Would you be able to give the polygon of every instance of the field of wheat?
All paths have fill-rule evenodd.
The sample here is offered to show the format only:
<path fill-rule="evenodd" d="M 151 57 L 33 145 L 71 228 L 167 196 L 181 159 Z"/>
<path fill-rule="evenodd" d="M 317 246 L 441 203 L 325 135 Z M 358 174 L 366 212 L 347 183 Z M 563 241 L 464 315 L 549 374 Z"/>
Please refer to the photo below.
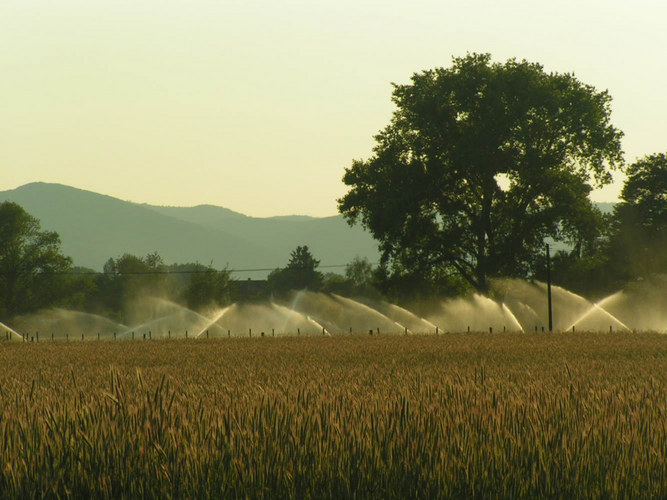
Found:
<path fill-rule="evenodd" d="M 523 335 L 460 334 L 425 337 L 336 337 L 57 343 L 0 343 L 0 498 L 508 498 L 667 498 L 666 435 L 667 337 L 655 334 L 549 334 Z"/>

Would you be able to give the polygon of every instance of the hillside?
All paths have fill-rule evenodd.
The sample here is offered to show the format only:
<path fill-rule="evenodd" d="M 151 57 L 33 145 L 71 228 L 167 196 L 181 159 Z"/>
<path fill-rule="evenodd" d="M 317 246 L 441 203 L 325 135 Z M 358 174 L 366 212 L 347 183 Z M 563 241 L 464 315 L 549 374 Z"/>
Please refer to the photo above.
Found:
<path fill-rule="evenodd" d="M 167 263 L 199 262 L 221 268 L 226 265 L 231 269 L 270 269 L 286 265 L 292 250 L 298 245 L 308 245 L 314 255 L 325 265 L 345 264 L 357 255 L 368 258 L 374 263 L 378 258 L 377 246 L 370 236 L 359 227 L 350 228 L 341 216 L 319 218 L 300 216 L 261 218 L 249 217 L 222 207 L 207 205 L 188 208 L 178 207 L 161 207 L 124 201 L 108 196 L 57 184 L 31 183 L 12 190 L 0 192 L 0 201 L 14 201 L 40 220 L 43 229 L 58 231 L 61 237 L 63 252 L 73 258 L 75 265 L 100 270 L 107 259 L 126 253 L 142 256 L 157 251 Z M 235 273 L 236 278 L 263 278 L 267 271 Z"/>

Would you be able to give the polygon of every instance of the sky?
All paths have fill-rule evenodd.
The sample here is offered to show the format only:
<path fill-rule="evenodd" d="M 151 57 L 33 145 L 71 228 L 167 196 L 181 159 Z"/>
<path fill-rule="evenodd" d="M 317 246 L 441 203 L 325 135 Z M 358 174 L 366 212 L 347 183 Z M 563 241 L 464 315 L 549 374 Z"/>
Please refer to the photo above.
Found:
<path fill-rule="evenodd" d="M 219 205 L 253 216 L 298 214 L 324 216 L 337 214 L 336 200 L 346 193 L 341 177 L 354 160 L 371 156 L 375 133 L 387 125 L 393 111 L 391 82 L 407 83 L 414 72 L 451 65 L 452 57 L 472 52 L 489 52 L 498 63 L 513 57 L 543 64 L 545 72 L 573 72 L 579 80 L 612 94 L 612 123 L 624 132 L 623 146 L 628 163 L 647 154 L 667 151 L 667 29 L 667 2 L 660 0 L 469 0 L 334 0 L 1 0 L 0 5 L 0 191 L 37 181 L 60 183 L 132 201 L 174 206 Z M 595 201 L 616 201 L 622 186 L 623 175 L 616 175 L 615 184 L 593 194 Z"/>

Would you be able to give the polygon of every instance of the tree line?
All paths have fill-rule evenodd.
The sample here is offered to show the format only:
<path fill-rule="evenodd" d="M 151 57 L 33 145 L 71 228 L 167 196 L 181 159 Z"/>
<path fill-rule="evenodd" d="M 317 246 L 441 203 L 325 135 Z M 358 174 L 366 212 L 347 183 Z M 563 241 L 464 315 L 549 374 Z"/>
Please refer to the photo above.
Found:
<path fill-rule="evenodd" d="M 282 296 L 291 290 L 304 288 L 349 294 L 366 293 L 370 290 L 372 266 L 366 259 L 356 258 L 346 267 L 344 275 L 318 272 L 319 261 L 311 253 L 307 246 L 298 246 L 292 253 L 285 267 L 271 272 L 266 280 L 259 280 L 259 286 L 248 288 L 246 281 L 233 279 L 230 271 L 199 263 L 181 263 L 167 264 L 157 251 L 142 257 L 127 253 L 107 260 L 101 272 L 74 266 L 71 258 L 62 254 L 60 236 L 55 232 L 41 230 L 40 222 L 16 203 L 3 201 L 0 205 L 0 321 L 7 322 L 16 316 L 55 306 L 96 313 L 123 323 L 127 306 L 144 296 L 165 297 L 194 310 L 200 310 L 212 306 L 223 306 L 241 300 L 269 299 L 273 296 Z"/>
<path fill-rule="evenodd" d="M 415 73 L 410 84 L 394 86 L 392 99 L 396 108 L 389 124 L 375 136 L 376 144 L 368 160 L 355 160 L 342 177 L 349 190 L 338 202 L 339 210 L 351 224 L 360 221 L 378 242 L 382 261 L 375 267 L 362 258 L 350 262 L 343 274 L 319 272 L 319 262 L 306 246 L 297 246 L 285 266 L 270 273 L 264 286 L 251 290 L 232 279 L 230 271 L 198 263 L 166 264 L 157 252 L 143 257 L 127 254 L 108 260 L 100 274 L 74 267 L 71 259 L 61 254 L 58 234 L 41 230 L 38 221 L 13 202 L 0 204 L 0 321 L 44 307 L 59 305 L 98 313 L 121 320 L 124 304 L 147 292 L 166 295 L 193 309 L 245 299 L 277 297 L 293 289 L 321 290 L 350 295 L 370 295 L 398 302 L 464 294 L 473 290 L 488 294 L 493 277 L 544 279 L 546 266 L 544 248 L 546 240 L 567 246 L 552 257 L 553 282 L 593 298 L 613 292 L 632 281 L 667 272 L 667 154 L 649 154 L 626 167 L 621 146 L 622 132 L 611 125 L 611 97 L 569 74 L 546 73 L 539 64 L 511 59 L 503 63 L 492 63 L 490 54 L 471 54 L 453 60 L 452 66 Z M 627 178 L 612 214 L 604 214 L 588 199 L 592 189 L 611 183 L 613 171 L 625 171 Z"/>

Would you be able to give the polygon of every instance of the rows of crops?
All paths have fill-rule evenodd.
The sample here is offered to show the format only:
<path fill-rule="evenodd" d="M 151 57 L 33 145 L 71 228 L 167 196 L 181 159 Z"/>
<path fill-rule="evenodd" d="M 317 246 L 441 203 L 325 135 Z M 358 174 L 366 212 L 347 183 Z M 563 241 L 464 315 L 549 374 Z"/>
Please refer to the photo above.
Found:
<path fill-rule="evenodd" d="M 158 341 L 134 343 L 0 343 L 0 497 L 199 498 L 663 498 L 667 497 L 666 447 L 667 337 L 653 334 L 461 335 L 434 337 L 336 337 Z"/>

